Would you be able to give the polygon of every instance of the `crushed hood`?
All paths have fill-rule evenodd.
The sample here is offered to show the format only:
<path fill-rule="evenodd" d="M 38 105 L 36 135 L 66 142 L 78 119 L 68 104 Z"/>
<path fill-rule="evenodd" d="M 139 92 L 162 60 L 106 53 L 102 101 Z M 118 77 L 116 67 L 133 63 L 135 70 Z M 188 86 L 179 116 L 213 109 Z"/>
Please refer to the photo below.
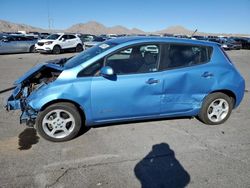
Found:
<path fill-rule="evenodd" d="M 60 66 L 56 64 L 48 63 L 42 63 L 44 64 L 39 64 L 35 66 L 32 68 L 17 80 L 14 83 L 14 85 L 17 85 L 25 81 L 26 80 L 27 80 L 37 73 L 45 69 L 46 68 L 51 68 L 59 71 L 63 71 L 63 67 Z"/>
<path fill-rule="evenodd" d="M 14 85 L 17 85 L 29 79 L 38 73 L 47 68 L 54 69 L 56 71 L 60 71 L 60 72 L 64 70 L 64 68 L 63 66 L 59 66 L 66 62 L 67 58 L 62 58 L 64 59 L 58 59 L 49 61 L 46 63 L 42 63 L 35 66 L 28 71 L 22 76 L 17 80 L 14 83 Z"/>

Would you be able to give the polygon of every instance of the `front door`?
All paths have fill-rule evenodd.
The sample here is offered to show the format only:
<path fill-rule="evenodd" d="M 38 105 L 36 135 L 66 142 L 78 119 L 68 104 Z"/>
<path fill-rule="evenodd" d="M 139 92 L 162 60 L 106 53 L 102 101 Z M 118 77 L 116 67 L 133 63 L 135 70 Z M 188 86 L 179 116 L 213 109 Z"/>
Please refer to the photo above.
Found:
<path fill-rule="evenodd" d="M 144 45 L 139 45 L 124 49 L 106 58 L 105 66 L 110 66 L 116 74 L 111 78 L 106 78 L 101 76 L 93 77 L 91 88 L 91 102 L 92 114 L 95 121 L 103 121 L 127 119 L 132 119 L 140 117 L 158 116 L 160 112 L 160 105 L 162 90 L 162 73 L 158 72 L 159 50 L 159 45 Z"/>

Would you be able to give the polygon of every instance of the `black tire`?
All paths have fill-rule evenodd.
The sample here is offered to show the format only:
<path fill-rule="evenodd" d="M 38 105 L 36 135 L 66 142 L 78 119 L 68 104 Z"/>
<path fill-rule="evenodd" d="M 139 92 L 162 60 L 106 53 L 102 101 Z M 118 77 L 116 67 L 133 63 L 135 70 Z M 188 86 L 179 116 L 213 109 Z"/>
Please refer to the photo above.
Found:
<path fill-rule="evenodd" d="M 35 47 L 36 46 L 32 45 L 29 50 L 30 53 L 35 53 Z"/>
<path fill-rule="evenodd" d="M 224 123 L 229 117 L 231 113 L 233 106 L 233 100 L 229 96 L 225 94 L 220 92 L 216 92 L 216 93 L 209 94 L 205 99 L 202 105 L 202 107 L 198 116 L 199 119 L 204 123 L 210 125 L 216 125 Z M 222 108 L 224 108 L 225 112 L 219 112 L 219 108 L 217 112 L 222 114 L 218 116 L 222 116 L 222 118 L 218 120 L 212 116 L 211 116 L 213 112 L 217 110 L 214 107 L 213 109 L 214 104 L 218 103 L 218 102 L 222 101 Z M 209 115 L 212 117 L 209 118 Z M 211 113 L 211 109 L 213 111 Z M 218 115 L 213 115 L 216 116 Z M 214 120 L 211 120 L 212 119 Z"/>
<path fill-rule="evenodd" d="M 47 140 L 55 142 L 59 142 L 66 141 L 73 139 L 78 133 L 82 126 L 82 118 L 78 110 L 75 105 L 74 105 L 70 103 L 63 102 L 59 103 L 56 103 L 49 106 L 44 110 L 40 112 L 39 113 L 36 122 L 36 128 L 40 136 L 41 136 Z M 65 131 L 59 130 L 58 131 L 56 125 L 60 129 L 60 124 L 54 124 L 55 121 L 58 122 L 58 119 L 55 118 L 51 120 L 52 119 L 47 119 L 47 117 L 51 117 L 56 110 L 62 112 L 59 112 L 59 114 L 64 115 L 66 114 L 61 114 L 65 112 L 71 115 L 70 119 L 74 119 L 74 124 L 72 121 L 71 124 L 65 123 L 65 128 L 68 124 L 70 128 L 66 130 L 70 130 L 68 135 L 63 136 L 65 137 L 60 137 L 60 135 Z M 51 131 L 56 127 L 56 131 L 55 130 L 54 136 L 49 135 L 48 132 L 49 131 L 53 132 Z M 51 123 L 44 123 L 43 125 L 43 120 L 48 120 L 52 122 L 54 122 L 50 124 Z M 52 127 L 53 126 L 52 130 L 49 130 L 48 126 Z M 68 118 L 64 119 L 67 120 L 67 119 Z M 72 125 L 72 130 L 71 128 Z"/>
<path fill-rule="evenodd" d="M 76 47 L 75 51 L 78 52 L 84 51 L 83 50 L 83 46 L 80 44 L 79 43 Z"/>
<path fill-rule="evenodd" d="M 52 51 L 53 54 L 60 54 L 61 53 L 61 49 L 60 46 L 56 45 L 56 47 L 55 45 Z"/>

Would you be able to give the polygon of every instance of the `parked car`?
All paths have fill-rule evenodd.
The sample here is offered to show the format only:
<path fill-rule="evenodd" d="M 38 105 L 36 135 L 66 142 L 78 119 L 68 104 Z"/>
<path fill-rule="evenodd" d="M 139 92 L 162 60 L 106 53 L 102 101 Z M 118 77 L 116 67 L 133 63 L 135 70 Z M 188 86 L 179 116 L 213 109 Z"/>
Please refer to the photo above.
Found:
<path fill-rule="evenodd" d="M 84 42 L 84 48 L 85 50 L 99 44 L 104 41 L 107 40 L 101 37 L 94 37 L 92 41 Z"/>
<path fill-rule="evenodd" d="M 49 33 L 44 32 L 40 33 L 40 39 L 45 39 L 51 34 Z"/>
<path fill-rule="evenodd" d="M 243 50 L 244 49 L 250 49 L 250 38 L 242 37 L 232 37 L 230 38 L 236 41 L 241 44 Z"/>
<path fill-rule="evenodd" d="M 109 39 L 113 39 L 118 37 L 118 35 L 116 34 L 108 34 L 105 36 Z"/>
<path fill-rule="evenodd" d="M 189 38 L 187 35 L 177 34 L 172 35 L 177 38 Z"/>
<path fill-rule="evenodd" d="M 238 50 L 242 49 L 242 44 L 239 42 L 231 38 L 226 38 L 225 40 L 224 38 L 224 43 L 229 43 L 233 45 L 232 48 L 234 50 Z"/>
<path fill-rule="evenodd" d="M 198 36 L 192 36 L 191 39 L 196 40 L 207 40 L 207 37 L 205 36 L 200 36 L 196 35 Z"/>
<path fill-rule="evenodd" d="M 85 42 L 89 42 L 92 41 L 97 37 L 95 35 L 89 34 L 79 34 L 78 36 L 81 40 L 84 45 Z"/>
<path fill-rule="evenodd" d="M 2 35 L 0 41 L 0 54 L 16 53 L 31 52 L 31 53 L 35 52 L 35 43 L 38 41 L 31 38 L 22 36 L 16 36 L 6 35 Z"/>
<path fill-rule="evenodd" d="M 0 40 L 7 36 L 8 35 L 4 33 L 0 33 Z"/>
<path fill-rule="evenodd" d="M 25 122 L 30 126 L 35 126 L 41 136 L 51 141 L 64 141 L 69 140 L 76 136 L 82 126 L 93 126 L 101 124 L 135 120 L 153 119 L 170 117 L 191 116 L 198 117 L 202 122 L 212 125 L 224 123 L 230 116 L 232 109 L 237 108 L 244 97 L 245 81 L 232 62 L 218 44 L 205 41 L 158 37 L 124 37 L 105 41 L 69 59 L 64 59 L 59 63 L 48 63 L 40 64 L 34 67 L 15 82 L 16 86 L 5 107 L 9 110 L 22 109 L 22 114 L 19 122 Z M 153 46 L 158 49 L 157 53 L 143 50 L 149 46 Z"/>
<path fill-rule="evenodd" d="M 52 34 L 50 35 L 45 39 L 38 40 L 37 44 L 35 46 L 36 51 L 40 52 L 41 53 L 48 53 L 59 54 L 63 51 L 68 50 L 73 50 L 77 52 L 79 52 L 83 50 L 83 47 L 81 39 L 75 34 L 59 33 L 55 34 Z"/>
<path fill-rule="evenodd" d="M 221 45 L 221 47 L 225 50 L 230 50 L 237 49 L 238 47 L 238 45 L 228 42 L 227 40 L 223 38 L 224 39 L 218 38 L 209 38 L 206 40 L 210 41 L 215 42 Z"/>

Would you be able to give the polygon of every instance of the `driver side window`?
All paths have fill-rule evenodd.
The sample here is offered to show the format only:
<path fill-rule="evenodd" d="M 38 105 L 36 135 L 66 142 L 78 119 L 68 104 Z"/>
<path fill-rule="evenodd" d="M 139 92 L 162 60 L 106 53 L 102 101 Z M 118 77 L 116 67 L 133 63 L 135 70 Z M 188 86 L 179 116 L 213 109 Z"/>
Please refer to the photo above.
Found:
<path fill-rule="evenodd" d="M 121 50 L 114 54 L 108 57 L 105 64 L 106 66 L 110 66 L 114 71 L 115 73 L 119 75 L 128 74 L 134 74 L 141 73 L 154 72 L 158 70 L 159 49 L 160 49 L 158 45 L 154 44 L 145 44 L 143 45 L 139 45 L 131 47 Z"/>

